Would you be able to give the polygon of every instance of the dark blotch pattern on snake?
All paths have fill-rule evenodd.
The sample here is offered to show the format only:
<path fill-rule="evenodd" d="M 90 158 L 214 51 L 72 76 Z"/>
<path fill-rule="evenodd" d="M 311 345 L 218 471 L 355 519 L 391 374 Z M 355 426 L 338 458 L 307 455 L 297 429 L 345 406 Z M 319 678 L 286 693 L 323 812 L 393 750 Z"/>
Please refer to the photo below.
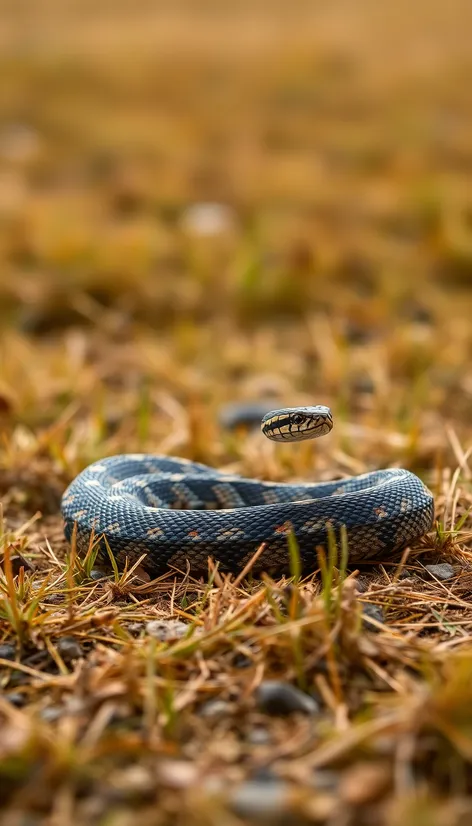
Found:
<path fill-rule="evenodd" d="M 342 525 L 347 529 L 349 563 L 386 558 L 427 532 L 433 524 L 434 505 L 431 493 L 417 476 L 404 469 L 384 469 L 346 479 L 316 484 L 281 484 L 241 478 L 183 459 L 143 454 L 130 454 L 108 457 L 91 465 L 76 477 L 63 496 L 62 505 L 66 536 L 70 541 L 74 532 L 78 550 L 85 553 L 91 538 L 99 542 L 103 558 L 107 559 L 106 542 L 120 565 L 127 559 L 132 563 L 146 553 L 142 567 L 155 577 L 172 567 L 200 574 L 208 571 L 208 556 L 212 557 L 223 571 L 240 571 L 263 542 L 265 546 L 252 571 L 257 572 L 285 573 L 289 571 L 288 533 L 294 532 L 304 572 L 317 568 L 317 546 L 327 547 L 329 532 L 339 541 Z M 262 429 L 266 436 L 277 441 L 295 441 L 322 435 L 332 428 L 332 420 L 329 408 L 288 408 L 267 414 L 263 420 Z"/>

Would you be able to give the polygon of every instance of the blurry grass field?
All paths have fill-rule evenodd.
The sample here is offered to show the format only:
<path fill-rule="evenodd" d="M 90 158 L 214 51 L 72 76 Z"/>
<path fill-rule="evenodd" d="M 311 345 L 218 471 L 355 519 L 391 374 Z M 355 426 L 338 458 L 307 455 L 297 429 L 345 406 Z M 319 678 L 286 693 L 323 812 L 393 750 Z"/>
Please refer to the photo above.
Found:
<path fill-rule="evenodd" d="M 0 492 L 2 504 L 0 595 L 0 794 L 3 824 L 236 826 L 245 822 L 462 826 L 472 819 L 472 460 L 472 135 L 470 7 L 467 1 L 378 4 L 373 2 L 283 3 L 143 2 L 106 4 L 50 1 L 36 4 L 3 3 L 0 37 L 0 192 Z M 346 571 L 332 555 L 309 580 L 229 579 L 210 566 L 208 582 L 170 576 L 151 584 L 141 570 L 99 572 L 92 558 L 78 558 L 63 541 L 59 504 L 64 487 L 85 465 L 106 454 L 144 451 L 184 456 L 250 476 L 272 479 L 327 479 L 387 466 L 406 466 L 420 475 L 436 496 L 437 520 L 433 532 L 401 557 Z M 334 432 L 314 445 L 273 446 L 256 433 L 225 431 L 218 416 L 227 402 L 270 398 L 276 405 L 320 402 L 333 408 Z M 317 712 L 270 715 L 264 709 L 259 686 L 277 678 L 313 696 Z"/>

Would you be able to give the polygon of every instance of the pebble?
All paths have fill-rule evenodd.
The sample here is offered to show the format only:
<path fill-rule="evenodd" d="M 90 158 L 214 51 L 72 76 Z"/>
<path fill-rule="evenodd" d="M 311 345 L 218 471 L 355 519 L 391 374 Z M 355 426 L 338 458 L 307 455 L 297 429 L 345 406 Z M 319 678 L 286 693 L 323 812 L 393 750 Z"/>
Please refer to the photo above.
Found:
<path fill-rule="evenodd" d="M 179 639 L 186 635 L 188 633 L 189 627 L 187 624 L 175 619 L 169 620 L 151 620 L 146 625 L 146 633 L 150 636 L 162 642 Z"/>
<path fill-rule="evenodd" d="M 440 563 L 438 564 L 432 564 L 424 566 L 431 575 L 433 577 L 440 580 L 446 580 L 451 578 L 455 576 L 455 571 L 451 564 L 447 563 Z"/>
<path fill-rule="evenodd" d="M 229 803 L 234 813 L 242 818 L 256 818 L 260 820 L 270 819 L 270 824 L 277 824 L 285 821 L 285 817 L 289 809 L 290 801 L 288 784 L 278 779 L 263 780 L 263 779 L 245 781 L 232 792 Z"/>
<path fill-rule="evenodd" d="M 251 782 L 261 782 L 266 783 L 275 782 L 279 782 L 279 777 L 276 775 L 271 767 L 266 765 L 262 765 L 255 769 L 251 774 L 250 778 Z"/>
<path fill-rule="evenodd" d="M 368 376 L 358 376 L 353 379 L 351 387 L 355 393 L 360 393 L 373 394 L 375 391 L 375 385 L 372 379 Z"/>
<path fill-rule="evenodd" d="M 205 702 L 199 709 L 199 715 L 206 719 L 216 719 L 229 715 L 230 705 L 227 701 L 216 699 Z"/>
<path fill-rule="evenodd" d="M 379 631 L 378 627 L 373 623 L 371 623 L 367 620 L 372 619 L 379 623 L 384 623 L 385 619 L 384 612 L 381 606 L 370 603 L 363 603 L 362 609 L 364 620 L 364 627 L 372 631 Z"/>
<path fill-rule="evenodd" d="M 431 310 L 427 307 L 423 305 L 415 304 L 411 304 L 410 307 L 405 307 L 405 312 L 410 316 L 411 320 L 417 323 L 422 324 L 430 325 L 434 323 L 434 318 Z"/>
<path fill-rule="evenodd" d="M 414 581 L 417 577 L 416 573 L 414 571 L 407 569 L 409 568 L 405 568 L 401 570 L 399 577 L 400 580 L 410 580 Z"/>
<path fill-rule="evenodd" d="M 24 706 L 26 702 L 26 696 L 18 692 L 10 692 L 5 695 L 5 699 L 12 705 L 18 708 L 20 708 Z"/>
<path fill-rule="evenodd" d="M 319 706 L 317 702 L 314 698 L 295 687 L 290 684 L 274 680 L 269 680 L 261 683 L 256 690 L 256 700 L 258 707 L 262 712 L 274 715 L 285 715 L 295 712 L 301 712 L 307 714 L 316 714 L 319 710 Z"/>
<path fill-rule="evenodd" d="M 79 643 L 72 637 L 62 637 L 57 644 L 57 649 L 61 657 L 66 661 L 71 661 L 79 658 L 83 656 L 83 650 Z"/>
<path fill-rule="evenodd" d="M 255 727 L 248 732 L 246 739 L 249 744 L 257 746 L 258 745 L 265 746 L 263 745 L 268 745 L 272 742 L 272 738 L 269 731 L 267 729 L 260 727 Z"/>
<path fill-rule="evenodd" d="M 64 713 L 64 709 L 59 706 L 50 706 L 41 710 L 40 716 L 42 720 L 48 723 L 52 723 L 59 719 Z"/>
<path fill-rule="evenodd" d="M 99 580 L 107 577 L 107 573 L 99 569 L 92 569 L 90 573 L 90 579 L 93 580 Z"/>
<path fill-rule="evenodd" d="M 188 788 L 196 783 L 198 778 L 198 770 L 195 762 L 170 758 L 161 760 L 157 767 L 158 778 L 161 784 L 170 788 L 179 790 Z"/>
<path fill-rule="evenodd" d="M 186 209 L 181 218 L 181 226 L 183 230 L 191 235 L 202 237 L 206 237 L 223 234 L 234 229 L 236 222 L 234 212 L 229 206 L 215 202 L 203 202 L 193 204 Z"/>
<path fill-rule="evenodd" d="M 372 336 L 371 331 L 365 326 L 354 321 L 348 321 L 345 326 L 344 333 L 346 339 L 350 344 L 357 345 L 366 344 Z"/>
<path fill-rule="evenodd" d="M 233 663 L 232 663 L 235 668 L 242 669 L 250 667 L 254 664 L 253 660 L 241 652 L 237 652 L 233 659 Z"/>
<path fill-rule="evenodd" d="M 47 604 L 54 605 L 58 605 L 64 602 L 64 598 L 63 595 L 59 594 L 50 594 L 45 596 L 43 602 Z"/>
<path fill-rule="evenodd" d="M 16 657 L 16 650 L 15 646 L 9 643 L 0 644 L 0 659 L 11 660 L 9 661 L 14 661 Z"/>
<path fill-rule="evenodd" d="M 143 628 L 143 623 L 139 622 L 130 622 L 126 627 L 127 632 L 133 636 L 139 636 Z"/>
<path fill-rule="evenodd" d="M 108 782 L 107 795 L 109 800 L 119 802 L 124 801 L 135 800 L 140 802 L 144 800 L 151 800 L 155 797 L 156 784 L 151 772 L 142 766 L 136 765 L 132 765 L 123 769 L 116 770 L 110 777 Z"/>

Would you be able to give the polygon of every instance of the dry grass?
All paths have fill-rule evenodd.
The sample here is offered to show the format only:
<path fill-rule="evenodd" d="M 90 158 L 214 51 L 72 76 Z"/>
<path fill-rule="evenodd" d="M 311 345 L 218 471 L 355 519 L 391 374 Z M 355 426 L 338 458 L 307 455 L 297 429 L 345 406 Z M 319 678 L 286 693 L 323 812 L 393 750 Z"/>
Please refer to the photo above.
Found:
<path fill-rule="evenodd" d="M 0 92 L 0 295 L 2 368 L 0 378 L 0 493 L 2 498 L 0 597 L 0 797 L 6 826 L 38 824 L 229 826 L 256 821 L 254 797 L 265 824 L 464 824 L 472 818 L 472 516 L 472 365 L 472 148 L 469 3 L 398 3 L 390 15 L 373 3 L 277 4 L 158 4 L 116 2 L 112 18 L 103 6 L 50 1 L 31 8 L 13 3 L 2 20 L 0 70 L 9 79 Z M 435 530 L 400 557 L 353 570 L 331 555 L 312 578 L 281 580 L 225 577 L 210 565 L 207 583 L 184 573 L 149 582 L 138 567 L 99 576 L 92 554 L 80 559 L 63 541 L 59 505 L 63 489 L 81 468 L 102 455 L 141 450 L 180 455 L 266 479 L 330 478 L 391 465 L 409 466 L 429 484 L 437 500 Z M 282 403 L 329 403 L 335 415 L 335 431 L 315 445 L 274 446 L 252 432 L 227 433 L 218 420 L 225 402 L 269 397 Z M 320 710 L 314 715 L 269 716 L 260 709 L 257 688 L 268 679 L 283 679 L 315 697 Z M 217 233 L 202 236 L 189 206 L 203 201 L 226 205 Z M 454 576 L 441 581 L 425 567 L 441 561 L 453 565 Z"/>

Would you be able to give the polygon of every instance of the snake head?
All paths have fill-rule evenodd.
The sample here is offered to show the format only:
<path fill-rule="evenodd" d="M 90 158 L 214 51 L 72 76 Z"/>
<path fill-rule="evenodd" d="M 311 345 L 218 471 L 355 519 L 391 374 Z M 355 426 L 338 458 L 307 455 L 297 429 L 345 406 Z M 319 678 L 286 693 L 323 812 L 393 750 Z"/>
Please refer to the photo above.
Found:
<path fill-rule="evenodd" d="M 271 440 L 280 442 L 284 441 L 293 442 L 316 438 L 326 434 L 331 431 L 333 424 L 332 412 L 328 407 L 321 405 L 303 407 L 283 408 L 269 412 L 262 418 L 261 429 L 264 435 Z"/>

